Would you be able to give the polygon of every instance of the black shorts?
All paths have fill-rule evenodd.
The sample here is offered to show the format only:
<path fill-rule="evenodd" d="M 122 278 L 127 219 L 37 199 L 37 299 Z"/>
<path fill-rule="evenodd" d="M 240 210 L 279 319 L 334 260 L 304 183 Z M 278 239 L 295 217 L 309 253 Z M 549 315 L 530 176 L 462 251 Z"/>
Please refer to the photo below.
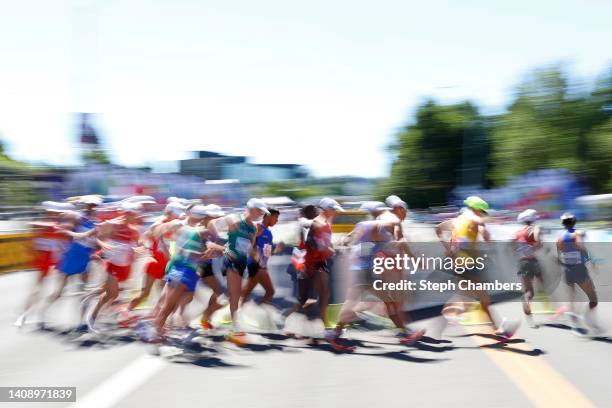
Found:
<path fill-rule="evenodd" d="M 578 264 L 576 265 L 564 265 L 565 280 L 568 285 L 577 284 L 583 283 L 589 279 L 588 270 L 584 264 Z"/>
<path fill-rule="evenodd" d="M 227 277 L 227 270 L 232 269 L 240 274 L 240 276 L 244 276 L 244 272 L 247 266 L 246 260 L 238 260 L 229 258 L 226 256 L 223 261 L 222 270 L 222 275 Z"/>
<path fill-rule="evenodd" d="M 258 262 L 252 262 L 247 265 L 247 269 L 249 278 L 251 278 L 257 275 L 258 271 L 260 270 L 260 266 Z"/>
<path fill-rule="evenodd" d="M 542 272 L 540 265 L 537 259 L 533 258 L 524 258 L 519 260 L 519 266 L 518 275 L 528 278 L 540 277 Z"/>
<path fill-rule="evenodd" d="M 207 264 L 202 264 L 198 266 L 198 272 L 201 278 L 205 278 L 210 276 L 214 276 L 212 263 L 205 263 Z"/>

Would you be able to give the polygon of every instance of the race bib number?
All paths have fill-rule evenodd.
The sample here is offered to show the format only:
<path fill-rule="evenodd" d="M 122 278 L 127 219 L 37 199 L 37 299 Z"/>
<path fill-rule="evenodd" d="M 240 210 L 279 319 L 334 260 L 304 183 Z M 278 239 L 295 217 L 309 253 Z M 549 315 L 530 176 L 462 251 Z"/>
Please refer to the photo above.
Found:
<path fill-rule="evenodd" d="M 272 245 L 268 244 L 264 244 L 263 249 L 263 256 L 267 258 L 271 257 L 272 253 Z"/>
<path fill-rule="evenodd" d="M 251 248 L 251 241 L 247 239 L 241 237 L 237 237 L 236 242 L 236 249 L 239 254 L 243 255 L 247 255 L 249 251 Z"/>
<path fill-rule="evenodd" d="M 51 252 L 56 250 L 58 246 L 58 244 L 56 240 L 43 238 L 35 238 L 33 241 L 33 247 L 38 250 Z"/>
<path fill-rule="evenodd" d="M 569 252 L 562 252 L 561 255 L 561 262 L 567 265 L 574 265 L 582 263 L 582 256 L 580 251 L 571 251 Z"/>
<path fill-rule="evenodd" d="M 299 249 L 295 247 L 294 246 L 292 253 L 292 260 L 295 260 L 296 262 L 303 263 L 305 258 L 306 252 L 307 251 Z"/>
<path fill-rule="evenodd" d="M 113 264 L 119 266 L 126 266 L 130 264 L 132 259 L 133 251 L 132 247 L 128 244 L 117 242 L 110 242 L 111 247 L 106 253 L 108 261 Z"/>

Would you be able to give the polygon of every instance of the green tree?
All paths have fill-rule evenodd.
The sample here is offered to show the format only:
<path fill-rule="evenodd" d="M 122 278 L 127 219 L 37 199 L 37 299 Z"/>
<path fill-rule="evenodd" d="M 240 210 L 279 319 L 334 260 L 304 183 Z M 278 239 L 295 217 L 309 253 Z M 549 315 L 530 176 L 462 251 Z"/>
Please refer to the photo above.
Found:
<path fill-rule="evenodd" d="M 611 99 L 610 79 L 602 79 L 592 92 L 587 92 L 585 87 L 578 84 L 571 84 L 567 76 L 560 68 L 534 70 L 516 89 L 516 97 L 509 107 L 507 113 L 499 117 L 492 133 L 493 148 L 491 177 L 495 184 L 502 185 L 511 177 L 532 170 L 548 168 L 566 168 L 582 176 L 596 192 L 602 191 L 610 178 L 609 171 L 606 175 L 606 162 L 612 159 L 604 145 L 612 143 L 606 122 L 609 116 L 605 108 Z"/>
<path fill-rule="evenodd" d="M 33 170 L 27 164 L 11 159 L 5 152 L 4 145 L 0 140 L 0 205 L 22 205 L 31 204 L 39 201 L 40 197 L 36 192 L 35 188 L 32 182 L 30 181 L 33 175 Z"/>
<path fill-rule="evenodd" d="M 422 207 L 446 203 L 450 192 L 458 185 L 484 185 L 488 145 L 483 120 L 475 106 L 469 102 L 452 105 L 439 105 L 432 101 L 428 101 L 418 108 L 415 123 L 406 127 L 399 132 L 394 143 L 390 147 L 390 151 L 395 154 L 391 169 L 390 177 L 382 184 L 379 193 L 381 197 L 390 194 L 396 194 L 405 198 L 411 206 Z"/>

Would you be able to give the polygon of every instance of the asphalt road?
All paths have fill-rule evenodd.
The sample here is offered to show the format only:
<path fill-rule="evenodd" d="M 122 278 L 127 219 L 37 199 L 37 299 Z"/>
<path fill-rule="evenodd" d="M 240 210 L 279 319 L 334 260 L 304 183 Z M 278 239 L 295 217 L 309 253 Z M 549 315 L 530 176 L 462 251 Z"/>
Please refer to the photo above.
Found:
<path fill-rule="evenodd" d="M 603 336 L 594 339 L 573 335 L 564 317 L 551 322 L 549 315 L 536 315 L 537 329 L 522 323 L 514 338 L 507 342 L 493 335 L 488 325 L 449 325 L 441 332 L 445 319 L 438 317 L 414 322 L 411 327 L 427 329 L 427 335 L 422 342 L 410 347 L 399 345 L 391 332 L 384 329 L 349 329 L 347 334 L 356 349 L 354 354 L 337 354 L 326 344 L 310 345 L 304 340 L 287 338 L 282 332 L 249 334 L 250 346 L 240 348 L 224 340 L 222 330 L 209 335 L 194 333 L 188 342 L 175 335 L 175 342 L 159 347 L 138 342 L 133 332 L 103 325 L 103 334 L 75 334 L 69 330 L 77 324 L 78 296 L 68 296 L 56 304 L 45 316 L 47 328 L 38 330 L 35 313 L 30 323 L 19 330 L 12 325 L 33 283 L 34 273 L 25 271 L 0 276 L 0 386 L 73 386 L 77 388 L 77 404 L 52 403 L 51 406 L 106 407 L 199 407 L 204 405 L 226 407 L 297 407 L 464 406 L 483 407 L 550 406 L 609 406 L 612 374 L 609 364 L 612 359 L 612 338 Z M 288 276 L 283 273 L 286 257 L 279 257 L 274 262 L 273 273 L 281 296 L 290 296 Z M 498 314 L 514 319 L 523 319 L 520 303 L 508 302 L 494 305 Z M 602 325 L 612 329 L 612 304 L 603 301 L 597 310 Z M 189 310 L 194 324 L 208 293 L 200 287 L 196 301 Z M 597 283 L 601 298 L 610 299 L 611 286 L 604 280 Z M 44 406 L 46 403 L 0 403 L 2 407 Z M 47 295 L 55 284 L 52 277 L 45 287 Z M 137 289 L 139 277 L 137 273 L 130 285 Z"/>

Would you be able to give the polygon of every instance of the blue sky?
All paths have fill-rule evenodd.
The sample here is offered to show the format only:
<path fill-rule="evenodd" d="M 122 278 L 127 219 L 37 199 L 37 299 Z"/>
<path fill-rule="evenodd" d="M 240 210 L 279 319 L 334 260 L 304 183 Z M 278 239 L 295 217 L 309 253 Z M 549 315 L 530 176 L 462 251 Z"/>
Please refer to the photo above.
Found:
<path fill-rule="evenodd" d="M 11 154 L 19 159 L 59 164 L 77 162 L 71 111 L 98 112 L 98 125 L 115 161 L 129 166 L 185 158 L 189 150 L 211 150 L 253 157 L 256 162 L 295 162 L 305 164 L 319 176 L 348 175 L 379 176 L 387 174 L 389 163 L 385 149 L 397 128 L 408 121 L 416 106 L 428 95 L 447 103 L 470 98 L 488 111 L 502 111 L 520 77 L 534 67 L 563 62 L 577 78 L 591 79 L 611 64 L 612 2 L 600 1 L 354 1 L 325 0 L 297 1 L 75 0 L 3 1 L 0 19 L 0 136 L 8 145 Z"/>

